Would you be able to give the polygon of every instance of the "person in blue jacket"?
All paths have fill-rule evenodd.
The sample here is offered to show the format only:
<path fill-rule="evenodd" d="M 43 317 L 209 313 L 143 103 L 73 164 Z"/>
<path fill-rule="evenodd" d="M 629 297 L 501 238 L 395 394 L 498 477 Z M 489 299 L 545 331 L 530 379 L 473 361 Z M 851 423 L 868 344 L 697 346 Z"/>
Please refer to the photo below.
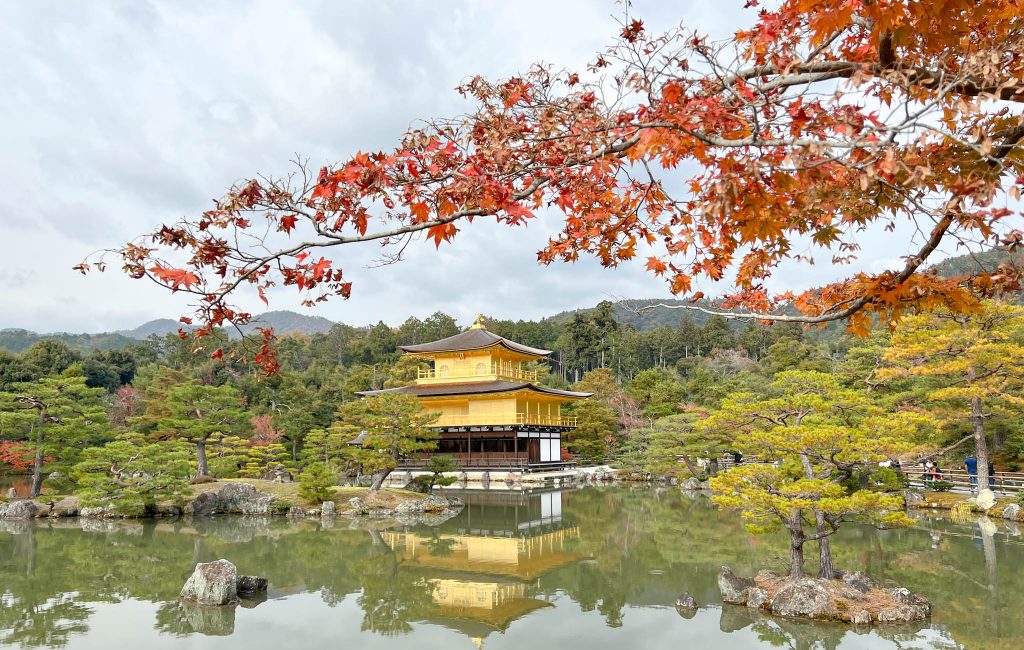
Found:
<path fill-rule="evenodd" d="M 977 458 L 972 454 L 966 458 L 963 466 L 969 475 L 972 492 L 976 490 L 978 481 L 977 476 Z"/>

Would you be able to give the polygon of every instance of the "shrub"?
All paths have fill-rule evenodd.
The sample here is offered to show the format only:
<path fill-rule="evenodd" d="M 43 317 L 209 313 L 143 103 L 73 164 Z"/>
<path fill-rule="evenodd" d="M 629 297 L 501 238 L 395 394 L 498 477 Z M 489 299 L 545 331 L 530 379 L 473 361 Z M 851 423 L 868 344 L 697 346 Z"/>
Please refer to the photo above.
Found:
<path fill-rule="evenodd" d="M 445 473 L 459 472 L 459 468 L 451 457 L 446 455 L 433 455 L 423 469 L 430 473 L 415 477 L 407 488 L 422 493 L 430 493 L 435 486 L 446 486 L 458 481 L 456 476 L 444 476 Z"/>
<path fill-rule="evenodd" d="M 299 477 L 299 495 L 306 500 L 316 503 L 320 503 L 329 500 L 333 497 L 336 483 L 336 475 L 324 462 L 316 462 L 306 466 Z"/>
<path fill-rule="evenodd" d="M 935 481 L 931 481 L 928 485 L 932 490 L 939 492 L 947 492 L 951 490 L 954 486 L 952 482 L 944 480 L 939 480 Z"/>

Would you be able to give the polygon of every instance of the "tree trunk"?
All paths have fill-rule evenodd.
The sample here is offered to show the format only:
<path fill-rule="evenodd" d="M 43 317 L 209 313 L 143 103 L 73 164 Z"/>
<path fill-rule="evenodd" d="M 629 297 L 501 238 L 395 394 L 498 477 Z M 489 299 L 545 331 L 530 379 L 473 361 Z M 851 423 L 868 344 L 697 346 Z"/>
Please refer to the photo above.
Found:
<path fill-rule="evenodd" d="M 971 401 L 971 422 L 973 431 L 977 465 L 978 491 L 989 488 L 989 458 L 988 447 L 984 429 L 984 418 L 981 397 L 974 397 Z M 975 370 L 972 366 L 969 370 L 969 379 L 973 385 L 975 377 Z"/>
<path fill-rule="evenodd" d="M 712 477 L 717 476 L 719 466 L 718 457 L 710 457 L 708 465 L 708 474 Z"/>
<path fill-rule="evenodd" d="M 40 415 L 40 422 L 37 427 L 33 422 L 32 426 L 36 434 L 36 445 L 33 467 L 31 484 L 29 498 L 35 498 L 40 495 L 42 486 L 43 454 L 42 446 L 43 442 L 43 438 L 42 413 Z"/>
<path fill-rule="evenodd" d="M 197 449 L 197 454 L 198 476 L 205 476 L 209 474 L 206 450 L 206 440 L 201 440 L 196 443 Z"/>
<path fill-rule="evenodd" d="M 802 528 L 800 513 L 796 513 L 795 520 L 796 524 L 790 524 L 789 527 L 791 551 L 790 576 L 797 578 L 804 576 L 804 555 L 803 548 L 805 541 L 805 535 Z"/>
<path fill-rule="evenodd" d="M 694 478 L 703 473 L 698 467 L 694 465 L 692 460 L 688 454 L 683 454 L 682 458 L 688 470 Z"/>
<path fill-rule="evenodd" d="M 826 531 L 825 521 L 823 513 L 818 510 L 815 511 L 817 529 L 820 567 L 819 572 L 819 577 L 830 580 L 835 578 L 835 572 L 833 562 L 829 537 L 824 535 Z"/>
<path fill-rule="evenodd" d="M 369 489 L 370 492 L 376 492 L 380 490 L 384 482 L 393 470 L 389 469 L 386 469 L 374 475 L 373 480 Z"/>

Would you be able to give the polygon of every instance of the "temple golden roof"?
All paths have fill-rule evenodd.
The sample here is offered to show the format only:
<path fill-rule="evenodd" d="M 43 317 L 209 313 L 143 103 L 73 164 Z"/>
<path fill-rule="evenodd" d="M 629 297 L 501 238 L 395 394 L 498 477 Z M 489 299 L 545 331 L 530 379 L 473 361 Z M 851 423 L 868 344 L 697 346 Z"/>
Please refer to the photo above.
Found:
<path fill-rule="evenodd" d="M 432 342 L 414 345 L 398 346 L 405 352 L 415 354 L 431 354 L 436 353 L 480 350 L 496 346 L 500 346 L 512 351 L 529 357 L 540 358 L 548 357 L 552 351 L 527 346 L 510 340 L 493 333 L 486 329 L 479 318 L 477 322 L 470 328 L 458 334 Z"/>

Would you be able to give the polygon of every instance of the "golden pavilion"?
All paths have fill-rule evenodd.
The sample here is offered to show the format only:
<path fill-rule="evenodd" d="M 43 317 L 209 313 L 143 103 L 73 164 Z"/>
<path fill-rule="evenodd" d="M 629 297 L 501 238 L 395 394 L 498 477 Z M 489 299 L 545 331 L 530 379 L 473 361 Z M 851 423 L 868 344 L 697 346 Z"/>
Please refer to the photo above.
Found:
<path fill-rule="evenodd" d="M 424 344 L 400 346 L 401 351 L 428 361 L 431 367 L 421 369 L 414 384 L 404 387 L 358 393 L 367 396 L 390 392 L 403 392 L 417 396 L 426 411 L 442 413 L 435 424 L 440 436 L 436 454 L 449 455 L 463 469 L 517 469 L 528 471 L 558 468 L 572 463 L 571 456 L 562 448 L 563 437 L 576 427 L 576 419 L 562 415 L 563 404 L 590 397 L 589 393 L 558 390 L 537 384 L 537 371 L 523 368 L 526 363 L 548 358 L 552 351 L 534 348 L 506 339 L 487 330 L 480 316 L 470 328 L 456 335 Z M 414 467 L 426 463 L 426 456 L 403 461 L 402 467 Z"/>

